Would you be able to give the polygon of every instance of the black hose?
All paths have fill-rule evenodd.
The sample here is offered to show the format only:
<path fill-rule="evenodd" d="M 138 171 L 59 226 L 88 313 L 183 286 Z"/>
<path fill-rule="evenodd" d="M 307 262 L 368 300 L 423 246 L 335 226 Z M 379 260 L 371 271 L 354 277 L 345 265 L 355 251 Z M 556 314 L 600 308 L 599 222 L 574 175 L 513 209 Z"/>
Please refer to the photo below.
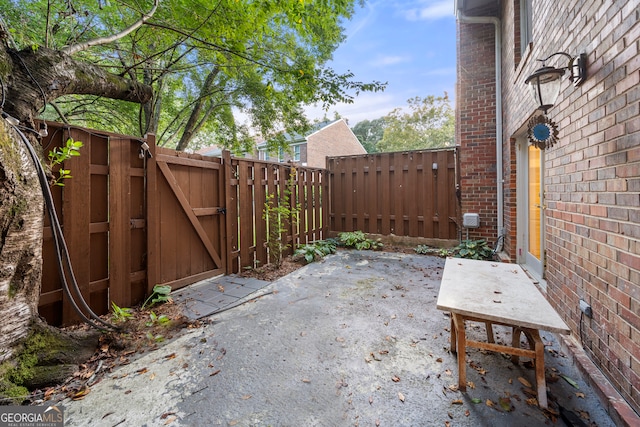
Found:
<path fill-rule="evenodd" d="M 35 166 L 44 197 L 51 224 L 57 257 L 57 262 L 63 290 L 70 302 L 74 310 L 82 319 L 86 323 L 97 329 L 103 330 L 105 329 L 94 322 L 91 318 L 103 325 L 108 329 L 115 330 L 119 330 L 120 328 L 104 320 L 91 310 L 87 303 L 84 299 L 78 285 L 73 271 L 67 247 L 54 204 L 48 181 L 44 170 L 36 153 L 31 144 L 22 131 L 15 126 L 11 125 L 20 136 L 23 142 L 27 148 Z M 73 290 L 77 297 L 83 309 L 89 313 L 90 318 L 81 310 L 73 296 L 65 273 L 65 268 L 71 279 Z"/>

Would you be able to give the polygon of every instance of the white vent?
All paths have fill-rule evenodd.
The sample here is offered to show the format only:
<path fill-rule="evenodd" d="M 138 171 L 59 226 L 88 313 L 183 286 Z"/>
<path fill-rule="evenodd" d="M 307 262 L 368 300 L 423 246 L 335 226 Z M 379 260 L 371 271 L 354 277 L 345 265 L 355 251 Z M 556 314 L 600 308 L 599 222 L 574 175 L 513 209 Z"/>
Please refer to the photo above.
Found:
<path fill-rule="evenodd" d="M 463 214 L 463 226 L 466 228 L 477 228 L 481 225 L 480 224 L 479 214 L 475 213 L 467 213 Z"/>

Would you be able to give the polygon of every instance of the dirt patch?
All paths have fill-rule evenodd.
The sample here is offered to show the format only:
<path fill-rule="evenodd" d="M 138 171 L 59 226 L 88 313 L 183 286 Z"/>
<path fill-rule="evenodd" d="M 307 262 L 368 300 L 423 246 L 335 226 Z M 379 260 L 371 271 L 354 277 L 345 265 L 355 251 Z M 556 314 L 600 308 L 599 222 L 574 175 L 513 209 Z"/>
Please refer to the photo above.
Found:
<path fill-rule="evenodd" d="M 186 328 L 196 328 L 201 326 L 202 322 L 198 321 L 192 321 L 183 315 L 183 310 L 180 304 L 168 302 L 143 310 L 136 308 L 130 309 L 127 316 L 116 319 L 112 316 L 102 316 L 107 321 L 122 328 L 118 331 L 111 331 L 103 333 L 99 338 L 98 346 L 92 356 L 85 362 L 79 365 L 77 370 L 61 384 L 40 390 L 34 390 L 24 403 L 38 404 L 44 401 L 59 401 L 65 398 L 76 400 L 82 399 L 91 391 L 91 387 L 101 381 L 105 374 L 111 373 L 118 366 L 129 364 L 133 360 L 143 354 L 157 349 L 177 335 Z M 89 326 L 82 324 L 63 329 L 72 334 L 82 334 L 87 332 Z"/>
<path fill-rule="evenodd" d="M 300 257 L 287 256 L 282 262 L 280 268 L 276 268 L 272 263 L 258 268 L 245 270 L 238 275 L 242 277 L 251 278 L 272 282 L 295 271 L 300 268 L 306 265 L 304 259 Z"/>

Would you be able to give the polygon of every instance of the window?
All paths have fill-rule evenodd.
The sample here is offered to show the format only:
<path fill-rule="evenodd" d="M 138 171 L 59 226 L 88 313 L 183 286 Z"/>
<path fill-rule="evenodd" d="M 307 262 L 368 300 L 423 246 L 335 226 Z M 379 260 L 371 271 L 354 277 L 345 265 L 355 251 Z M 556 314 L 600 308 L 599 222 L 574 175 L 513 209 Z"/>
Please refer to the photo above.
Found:
<path fill-rule="evenodd" d="M 293 147 L 294 149 L 293 161 L 295 161 L 299 162 L 300 160 L 301 147 L 300 145 L 296 145 Z"/>
<path fill-rule="evenodd" d="M 520 56 L 524 55 L 525 52 L 528 46 L 532 41 L 532 0 L 520 0 Z"/>

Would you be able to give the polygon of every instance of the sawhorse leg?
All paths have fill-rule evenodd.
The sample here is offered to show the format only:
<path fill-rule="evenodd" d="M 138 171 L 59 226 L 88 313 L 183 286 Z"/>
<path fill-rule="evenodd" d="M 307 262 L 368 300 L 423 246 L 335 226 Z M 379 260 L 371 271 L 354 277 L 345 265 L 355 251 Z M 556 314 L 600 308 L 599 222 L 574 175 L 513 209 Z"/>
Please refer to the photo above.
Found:
<path fill-rule="evenodd" d="M 451 343 L 452 351 L 457 351 L 457 355 L 459 378 L 458 389 L 463 392 L 466 391 L 466 335 L 464 317 L 457 314 L 451 313 L 452 325 L 452 341 Z"/>
<path fill-rule="evenodd" d="M 535 353 L 534 361 L 536 376 L 537 397 L 539 406 L 546 409 L 548 405 L 546 390 L 546 384 L 544 364 L 544 345 L 539 334 L 538 330 L 526 328 L 513 327 L 512 347 L 520 348 L 520 337 L 521 333 L 524 333 L 530 347 Z M 511 359 L 513 363 L 518 364 L 520 358 L 516 355 L 512 355 Z"/>

